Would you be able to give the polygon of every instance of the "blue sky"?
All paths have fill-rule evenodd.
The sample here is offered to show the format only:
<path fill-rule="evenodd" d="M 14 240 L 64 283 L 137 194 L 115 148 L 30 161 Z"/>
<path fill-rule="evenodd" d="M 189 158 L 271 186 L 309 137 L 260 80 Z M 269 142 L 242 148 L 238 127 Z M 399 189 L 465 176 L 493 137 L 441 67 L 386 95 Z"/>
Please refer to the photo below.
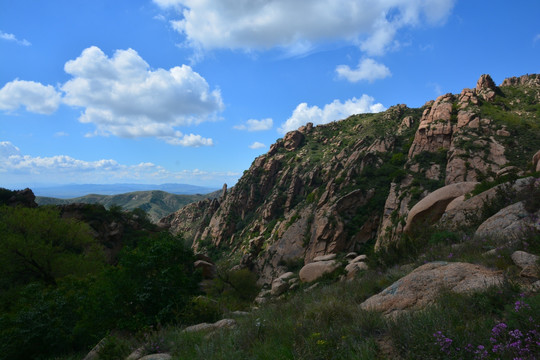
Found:
<path fill-rule="evenodd" d="M 363 112 L 378 112 L 401 102 L 416 108 L 446 92 L 459 93 L 463 87 L 474 87 L 480 75 L 488 72 L 498 85 L 506 77 L 540 72 L 540 1 L 391 0 L 69 0 L 0 0 L 0 187 L 17 188 L 66 183 L 184 183 L 219 187 L 225 182 L 232 186 L 258 155 L 265 153 L 275 140 L 309 121 L 320 124 Z"/>

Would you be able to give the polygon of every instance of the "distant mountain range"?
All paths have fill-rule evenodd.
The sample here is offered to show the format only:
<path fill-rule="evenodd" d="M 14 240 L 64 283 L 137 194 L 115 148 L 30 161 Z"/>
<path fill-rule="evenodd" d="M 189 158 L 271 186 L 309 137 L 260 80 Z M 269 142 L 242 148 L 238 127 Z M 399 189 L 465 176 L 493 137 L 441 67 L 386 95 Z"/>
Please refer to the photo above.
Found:
<path fill-rule="evenodd" d="M 163 217 L 178 210 L 184 206 L 190 203 L 208 198 L 213 198 L 220 195 L 222 191 L 216 191 L 205 195 L 197 194 L 174 194 L 158 190 L 152 190 L 150 191 L 139 191 L 113 195 L 99 195 L 93 194 L 67 199 L 63 199 L 50 197 L 36 196 L 36 202 L 40 205 L 58 205 L 74 203 L 96 203 L 101 204 L 108 208 L 113 205 L 117 205 L 126 210 L 132 210 L 138 208 L 145 210 L 153 222 L 156 222 Z M 192 186 L 195 188 L 203 189 L 204 188 Z"/>
<path fill-rule="evenodd" d="M 117 184 L 76 184 L 45 186 L 36 186 L 31 188 L 36 196 L 60 198 L 66 199 L 84 196 L 89 194 L 110 195 L 122 194 L 139 191 L 147 191 L 158 190 L 174 194 L 190 195 L 197 194 L 206 194 L 218 190 L 218 188 L 207 187 L 185 184 L 176 184 L 172 183 L 156 185 L 157 184 L 132 184 L 121 183 Z"/>

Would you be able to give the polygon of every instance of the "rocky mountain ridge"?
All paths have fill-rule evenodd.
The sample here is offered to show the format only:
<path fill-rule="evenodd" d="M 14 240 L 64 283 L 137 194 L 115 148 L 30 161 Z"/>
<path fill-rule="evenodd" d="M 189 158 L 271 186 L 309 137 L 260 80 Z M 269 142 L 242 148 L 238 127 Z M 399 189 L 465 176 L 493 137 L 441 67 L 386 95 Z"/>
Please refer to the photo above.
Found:
<path fill-rule="evenodd" d="M 220 198 L 193 203 L 162 219 L 160 223 L 174 233 L 182 232 L 196 250 L 208 252 L 216 248 L 226 253 L 241 266 L 254 270 L 260 276 L 260 283 L 269 283 L 288 270 L 311 262 L 318 256 L 354 251 L 364 252 L 372 248 L 379 250 L 397 243 L 404 232 L 425 223 L 437 221 L 456 199 L 462 199 L 480 183 L 484 184 L 502 179 L 519 177 L 529 171 L 538 171 L 538 162 L 531 164 L 531 158 L 540 157 L 540 75 L 528 75 L 506 79 L 497 87 L 489 75 L 482 75 L 473 89 L 465 89 L 459 94 L 445 94 L 417 109 L 397 104 L 383 113 L 354 115 L 347 119 L 315 127 L 309 124 L 289 133 L 272 145 L 269 152 L 257 158 L 234 187 L 224 192 Z"/>

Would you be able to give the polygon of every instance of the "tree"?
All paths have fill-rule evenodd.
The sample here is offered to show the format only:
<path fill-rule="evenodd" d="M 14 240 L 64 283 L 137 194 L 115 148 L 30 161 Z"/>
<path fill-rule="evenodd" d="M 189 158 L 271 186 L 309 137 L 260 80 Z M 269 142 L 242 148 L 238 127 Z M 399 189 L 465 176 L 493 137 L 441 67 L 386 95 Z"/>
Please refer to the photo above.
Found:
<path fill-rule="evenodd" d="M 31 208 L 0 206 L 0 266 L 0 288 L 8 288 L 18 285 L 22 285 L 37 281 L 49 285 L 55 285 L 57 280 L 67 275 L 81 276 L 98 271 L 102 268 L 104 261 L 103 253 L 90 234 L 89 225 L 70 219 L 62 219 L 57 211 L 53 207 L 37 208 Z"/>

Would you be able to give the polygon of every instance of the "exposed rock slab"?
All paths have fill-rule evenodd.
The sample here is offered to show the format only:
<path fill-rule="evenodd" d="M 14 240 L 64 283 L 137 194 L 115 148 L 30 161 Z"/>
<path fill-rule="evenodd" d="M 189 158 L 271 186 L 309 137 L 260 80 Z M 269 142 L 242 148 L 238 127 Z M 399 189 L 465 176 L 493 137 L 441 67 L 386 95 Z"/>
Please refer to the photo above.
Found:
<path fill-rule="evenodd" d="M 161 353 L 157 354 L 151 354 L 143 357 L 138 360 L 168 360 L 172 359 L 172 356 L 170 354 L 164 353 Z"/>
<path fill-rule="evenodd" d="M 413 224 L 427 220 L 433 222 L 437 220 L 441 217 L 449 203 L 456 198 L 461 196 L 473 190 L 477 183 L 478 182 L 459 182 L 461 183 L 450 184 L 434 191 L 418 202 L 410 211 L 408 215 L 404 231 L 410 231 Z"/>
<path fill-rule="evenodd" d="M 324 275 L 328 273 L 332 273 L 334 271 L 339 267 L 339 263 L 334 260 L 330 260 L 326 261 L 321 261 L 310 263 L 306 265 L 300 270 L 299 275 L 301 282 L 312 282 L 320 278 Z"/>
<path fill-rule="evenodd" d="M 516 240 L 531 231 L 536 231 L 540 232 L 540 225 L 536 221 L 540 215 L 540 210 L 533 214 L 531 214 L 526 211 L 524 202 L 519 202 L 506 207 L 505 207 L 482 223 L 475 232 L 475 237 L 480 238 L 500 238 L 510 240 Z"/>
<path fill-rule="evenodd" d="M 442 289 L 447 289 L 458 293 L 478 291 L 494 285 L 499 285 L 503 279 L 502 274 L 479 265 L 467 263 L 432 262 L 419 267 L 381 292 L 369 298 L 360 305 L 362 309 L 370 309 L 382 312 L 386 315 L 397 315 L 405 311 L 421 309 L 433 303 Z"/>

